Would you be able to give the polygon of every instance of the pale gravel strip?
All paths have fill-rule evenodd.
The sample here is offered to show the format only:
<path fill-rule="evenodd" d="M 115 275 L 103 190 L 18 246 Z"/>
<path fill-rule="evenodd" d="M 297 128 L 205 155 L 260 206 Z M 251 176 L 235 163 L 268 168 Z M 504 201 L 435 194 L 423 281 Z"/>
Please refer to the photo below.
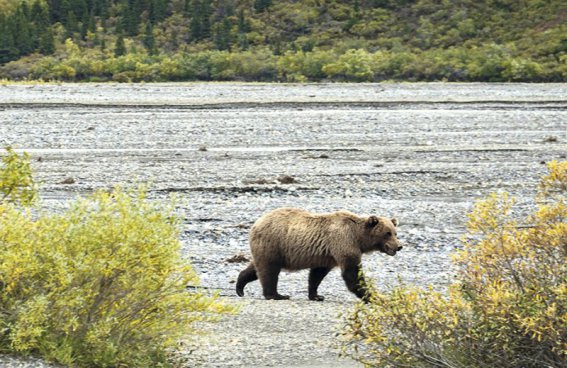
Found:
<path fill-rule="evenodd" d="M 121 104 L 134 105 L 154 105 L 167 104 L 196 105 L 238 103 L 306 102 L 310 103 L 325 102 L 439 102 L 508 101 L 512 102 L 533 101 L 567 101 L 567 83 L 547 84 L 528 83 L 485 84 L 479 83 L 372 83 L 350 84 L 333 83 L 325 84 L 232 83 L 199 83 L 101 84 L 42 84 L 34 85 L 0 84 L 0 103 L 30 103 L 47 104 L 52 103 L 117 105 Z"/>
<path fill-rule="evenodd" d="M 332 297 L 323 302 L 314 302 L 302 298 L 280 301 L 270 301 L 255 297 L 246 297 L 241 299 L 230 298 L 232 302 L 238 303 L 242 308 L 237 315 L 224 317 L 220 323 L 202 326 L 209 333 L 197 338 L 198 343 L 205 348 L 198 349 L 198 344 L 195 349 L 187 347 L 181 350 L 178 356 L 187 362 L 183 367 L 190 367 L 196 364 L 207 367 L 334 367 L 351 368 L 363 366 L 349 359 L 339 357 L 340 349 L 338 335 L 341 328 L 342 314 L 348 313 L 357 301 L 353 297 L 344 302 Z"/>
<path fill-rule="evenodd" d="M 61 365 L 50 364 L 40 359 L 31 357 L 17 357 L 5 355 L 0 355 L 0 368 L 61 368 Z"/>

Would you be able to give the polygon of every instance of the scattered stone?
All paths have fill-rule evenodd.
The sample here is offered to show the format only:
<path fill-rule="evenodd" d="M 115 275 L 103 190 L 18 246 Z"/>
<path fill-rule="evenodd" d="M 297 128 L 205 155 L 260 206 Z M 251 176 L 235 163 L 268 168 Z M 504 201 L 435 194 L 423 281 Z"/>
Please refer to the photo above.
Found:
<path fill-rule="evenodd" d="M 243 180 L 243 183 L 246 185 L 252 185 L 256 184 L 257 185 L 261 185 L 274 184 L 274 182 L 272 181 L 270 181 L 264 178 L 259 178 L 261 179 L 249 180 Z"/>
<path fill-rule="evenodd" d="M 329 159 L 329 155 L 325 154 L 322 154 L 318 157 L 321 159 Z"/>
<path fill-rule="evenodd" d="M 290 184 L 297 183 L 297 181 L 294 177 L 287 175 L 282 175 L 276 179 L 282 184 Z"/>
<path fill-rule="evenodd" d="M 239 253 L 225 260 L 225 262 L 230 263 L 245 263 L 250 261 L 244 254 L 240 253 Z"/>
<path fill-rule="evenodd" d="M 76 180 L 75 179 L 71 177 L 68 177 L 66 178 L 60 182 L 58 183 L 61 184 L 67 184 L 65 185 L 75 184 L 76 182 Z"/>
<path fill-rule="evenodd" d="M 547 143 L 555 143 L 559 141 L 558 137 L 556 136 L 550 136 L 546 137 L 543 141 Z"/>
<path fill-rule="evenodd" d="M 95 127 L 91 126 L 85 129 L 88 131 L 94 131 L 95 129 Z"/>
<path fill-rule="evenodd" d="M 198 151 L 203 152 L 204 152 L 208 151 L 207 147 L 203 145 L 199 147 L 198 150 Z"/>

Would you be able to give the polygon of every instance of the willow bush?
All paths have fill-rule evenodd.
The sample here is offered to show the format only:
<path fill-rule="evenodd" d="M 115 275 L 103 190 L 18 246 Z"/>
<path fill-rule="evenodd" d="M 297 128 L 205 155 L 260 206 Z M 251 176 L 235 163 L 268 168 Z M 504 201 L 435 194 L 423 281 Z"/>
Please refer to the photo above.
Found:
<path fill-rule="evenodd" d="M 181 337 L 192 336 L 194 322 L 214 320 L 224 313 L 232 312 L 233 308 L 221 302 L 217 296 L 187 291 L 187 286 L 198 284 L 198 278 L 190 264 L 180 257 L 180 225 L 172 204 L 158 205 L 147 200 L 144 189 L 133 192 L 116 189 L 111 192 L 98 192 L 85 199 L 77 200 L 61 214 L 42 213 L 31 216 L 30 211 L 5 201 L 0 202 L 0 353 L 33 354 L 70 366 L 85 367 L 147 367 L 168 366 L 168 350 L 174 348 Z M 11 152 L 8 157 L 21 163 L 22 167 L 28 167 L 27 156 L 19 156 Z M 0 167 L 0 178 L 10 169 L 10 164 Z M 20 177 L 25 184 L 29 174 L 24 169 Z"/>
<path fill-rule="evenodd" d="M 37 199 L 37 190 L 33 178 L 30 164 L 29 157 L 26 153 L 19 155 L 10 147 L 8 147 L 4 156 L 0 159 L 0 204 L 3 202 L 20 203 L 24 205 L 31 205 Z"/>
<path fill-rule="evenodd" d="M 542 178 L 535 212 L 520 221 L 511 214 L 515 200 L 507 194 L 494 194 L 477 203 L 469 217 L 467 237 L 463 249 L 454 255 L 458 281 L 452 284 L 446 293 L 409 286 L 400 286 L 386 293 L 374 292 L 369 305 L 359 304 L 347 321 L 345 352 L 370 366 L 387 367 L 564 367 L 567 357 L 567 207 L 565 199 L 567 187 L 567 162 L 553 162 L 548 165 L 549 174 Z"/>

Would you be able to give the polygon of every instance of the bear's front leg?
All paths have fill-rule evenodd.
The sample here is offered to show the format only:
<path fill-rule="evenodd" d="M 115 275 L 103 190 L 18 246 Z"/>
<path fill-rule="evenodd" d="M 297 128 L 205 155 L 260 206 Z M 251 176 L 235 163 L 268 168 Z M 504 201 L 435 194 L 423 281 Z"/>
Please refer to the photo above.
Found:
<path fill-rule="evenodd" d="M 348 289 L 365 302 L 368 302 L 368 293 L 365 281 L 363 276 L 361 272 L 360 257 L 352 257 L 345 260 L 341 266 L 342 276 L 346 284 Z"/>

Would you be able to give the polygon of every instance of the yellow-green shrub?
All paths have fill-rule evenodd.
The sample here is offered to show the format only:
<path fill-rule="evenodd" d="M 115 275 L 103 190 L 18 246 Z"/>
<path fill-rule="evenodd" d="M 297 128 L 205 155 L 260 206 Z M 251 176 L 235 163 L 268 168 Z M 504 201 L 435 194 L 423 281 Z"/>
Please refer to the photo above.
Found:
<path fill-rule="evenodd" d="M 1 158 L 0 173 L 0 204 L 5 201 L 15 203 L 20 203 L 24 205 L 29 205 L 33 203 L 36 198 L 37 190 L 32 176 L 32 172 L 28 155 L 25 153 L 19 155 L 10 147 L 6 147 L 6 154 Z"/>
<path fill-rule="evenodd" d="M 510 212 L 515 201 L 507 194 L 493 195 L 477 203 L 469 218 L 468 227 L 469 233 L 463 249 L 454 255 L 458 282 L 451 285 L 446 293 L 405 286 L 401 286 L 387 293 L 374 292 L 368 305 L 359 304 L 347 323 L 346 335 L 349 339 L 345 346 L 346 352 L 371 366 L 390 367 L 563 367 L 567 358 L 567 207 L 565 200 L 567 162 L 548 164 L 550 174 L 542 179 L 541 189 L 545 199 L 533 214 L 522 221 L 517 221 Z M 554 192 L 554 197 L 545 196 L 545 190 Z"/>
<path fill-rule="evenodd" d="M 79 367 L 144 367 L 167 366 L 167 350 L 174 347 L 179 338 L 191 337 L 194 322 L 215 320 L 220 314 L 234 312 L 233 308 L 219 301 L 218 296 L 186 291 L 186 286 L 198 284 L 198 278 L 189 263 L 181 258 L 179 237 L 180 227 L 173 205 L 157 205 L 147 200 L 144 189 L 133 192 L 116 189 L 110 193 L 99 191 L 88 198 L 75 201 L 69 209 L 59 214 L 32 214 L 6 201 L 0 201 L 0 353 L 38 354 L 50 360 Z M 9 164 L 0 171 L 0 177 L 12 168 L 13 164 Z M 25 165 L 20 177 L 27 177 L 28 167 Z"/>

